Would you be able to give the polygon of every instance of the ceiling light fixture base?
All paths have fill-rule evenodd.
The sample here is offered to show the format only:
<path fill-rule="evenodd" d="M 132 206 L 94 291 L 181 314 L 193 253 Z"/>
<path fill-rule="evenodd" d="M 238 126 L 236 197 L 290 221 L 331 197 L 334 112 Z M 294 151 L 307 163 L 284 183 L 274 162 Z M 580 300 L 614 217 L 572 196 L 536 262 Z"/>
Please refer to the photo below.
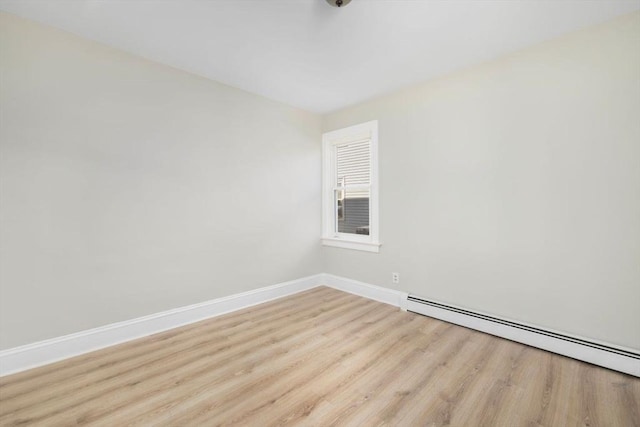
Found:
<path fill-rule="evenodd" d="M 351 0 L 325 0 L 332 6 L 337 7 L 341 7 L 345 6 L 350 3 Z"/>

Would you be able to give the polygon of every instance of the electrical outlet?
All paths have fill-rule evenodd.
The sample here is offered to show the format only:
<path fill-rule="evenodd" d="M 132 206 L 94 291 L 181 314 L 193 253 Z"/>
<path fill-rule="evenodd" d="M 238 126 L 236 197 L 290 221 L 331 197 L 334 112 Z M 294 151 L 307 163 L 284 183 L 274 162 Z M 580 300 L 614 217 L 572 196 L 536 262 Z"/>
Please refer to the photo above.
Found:
<path fill-rule="evenodd" d="M 400 273 L 394 272 L 392 274 L 392 283 L 395 284 L 399 284 L 400 280 L 400 275 L 398 274 Z"/>

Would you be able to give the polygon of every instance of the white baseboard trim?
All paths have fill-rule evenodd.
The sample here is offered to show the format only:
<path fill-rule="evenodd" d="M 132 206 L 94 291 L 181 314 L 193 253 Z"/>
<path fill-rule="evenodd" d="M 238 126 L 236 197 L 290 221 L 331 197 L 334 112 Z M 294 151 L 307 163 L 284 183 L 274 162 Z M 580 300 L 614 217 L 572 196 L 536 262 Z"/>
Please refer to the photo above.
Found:
<path fill-rule="evenodd" d="M 510 325 L 422 303 L 411 299 L 407 293 L 329 274 L 319 274 L 217 299 L 104 326 L 14 348 L 0 351 L 0 376 L 4 376 L 143 337 L 287 296 L 320 286 L 326 286 L 421 314 L 439 319 L 587 362 L 640 377 L 640 359 L 628 355 L 638 354 L 638 351 L 552 331 L 546 331 L 534 326 L 521 324 L 514 326 L 515 322 L 478 313 L 477 314 L 506 322 Z M 561 335 L 577 340 L 573 341 L 559 338 L 554 335 Z"/>
<path fill-rule="evenodd" d="M 621 372 L 640 377 L 640 354 L 635 350 L 593 340 L 546 329 L 485 314 L 473 312 L 462 308 L 424 299 L 411 295 L 406 306 L 409 311 L 421 314 L 518 342 L 531 346 Z"/>
<path fill-rule="evenodd" d="M 330 274 L 323 274 L 321 278 L 323 285 L 339 290 L 398 307 L 406 312 L 406 306 L 408 294 L 407 293 L 354 280 Z"/>
<path fill-rule="evenodd" d="M 129 320 L 42 341 L 22 346 L 0 351 L 0 376 L 8 375 L 100 349 L 157 333 L 266 302 L 313 288 L 321 284 L 323 275 L 320 274 L 303 278 L 237 294 Z"/>

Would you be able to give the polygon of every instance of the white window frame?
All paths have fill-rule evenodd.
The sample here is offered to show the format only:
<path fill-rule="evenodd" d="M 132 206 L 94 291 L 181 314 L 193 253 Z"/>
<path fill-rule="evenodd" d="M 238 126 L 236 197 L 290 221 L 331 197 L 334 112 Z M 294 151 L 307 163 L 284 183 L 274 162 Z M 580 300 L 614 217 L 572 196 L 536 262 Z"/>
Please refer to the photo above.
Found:
<path fill-rule="evenodd" d="M 378 253 L 381 245 L 379 241 L 378 179 L 378 121 L 374 120 L 323 134 L 323 145 L 322 149 L 323 165 L 323 179 L 322 183 L 323 205 L 323 213 L 322 245 L 328 246 L 359 250 Z M 334 198 L 336 169 L 335 146 L 346 143 L 361 141 L 365 139 L 370 139 L 370 153 L 371 159 L 369 209 L 369 235 L 363 235 L 337 232 L 336 220 L 337 214 L 334 205 Z"/>

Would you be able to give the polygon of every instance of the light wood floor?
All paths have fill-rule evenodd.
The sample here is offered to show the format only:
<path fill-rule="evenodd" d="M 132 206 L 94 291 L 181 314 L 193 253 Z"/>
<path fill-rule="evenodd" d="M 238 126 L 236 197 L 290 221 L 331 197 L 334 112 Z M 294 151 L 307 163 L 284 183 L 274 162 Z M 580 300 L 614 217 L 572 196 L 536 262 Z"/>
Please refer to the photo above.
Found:
<path fill-rule="evenodd" d="M 383 304 L 327 288 L 318 288 L 287 298 L 0 379 L 0 425 L 95 426 L 148 425 L 196 426 L 223 425 L 260 426 L 280 425 L 351 426 L 387 425 L 392 426 L 640 426 L 640 380 L 635 378 L 426 317 L 404 312 Z"/>

